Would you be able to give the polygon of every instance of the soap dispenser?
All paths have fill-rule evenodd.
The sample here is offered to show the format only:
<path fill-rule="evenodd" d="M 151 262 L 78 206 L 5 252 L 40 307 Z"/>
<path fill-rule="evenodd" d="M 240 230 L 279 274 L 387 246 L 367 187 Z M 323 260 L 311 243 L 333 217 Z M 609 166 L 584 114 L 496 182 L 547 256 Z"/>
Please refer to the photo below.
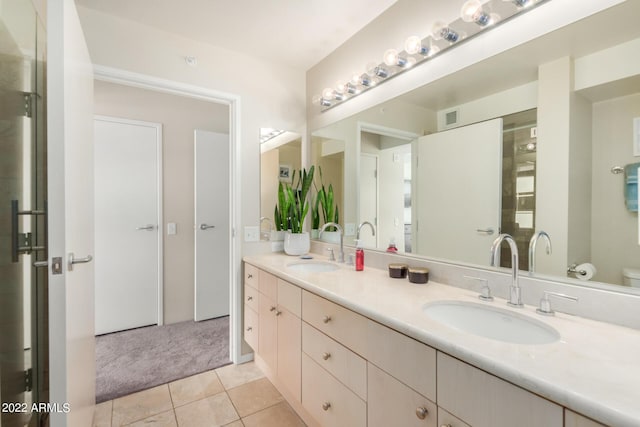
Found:
<path fill-rule="evenodd" d="M 364 267 L 364 251 L 362 247 L 361 242 L 360 240 L 356 240 L 355 262 L 355 270 L 358 271 L 363 271 Z"/>

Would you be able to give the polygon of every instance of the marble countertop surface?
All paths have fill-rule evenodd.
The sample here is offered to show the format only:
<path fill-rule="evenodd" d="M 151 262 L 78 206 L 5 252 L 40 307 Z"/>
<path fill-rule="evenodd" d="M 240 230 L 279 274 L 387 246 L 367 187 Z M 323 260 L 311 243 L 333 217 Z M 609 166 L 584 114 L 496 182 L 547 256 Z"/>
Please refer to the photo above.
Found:
<path fill-rule="evenodd" d="M 628 328 L 559 313 L 552 317 L 535 314 L 536 307 L 510 308 L 504 299 L 496 298 L 492 303 L 478 300 L 476 292 L 431 281 L 426 284 L 412 284 L 408 280 L 389 278 L 387 271 L 366 267 L 364 271 L 356 272 L 353 266 L 337 264 L 340 268 L 335 271 L 317 273 L 293 270 L 287 265 L 304 261 L 287 255 L 273 253 L 243 257 L 245 261 L 316 294 L 348 308 L 448 354 L 602 423 L 618 427 L 640 425 L 640 331 Z M 422 312 L 424 304 L 443 300 L 469 301 L 516 312 L 544 323 L 556 329 L 562 338 L 555 343 L 537 345 L 511 344 L 460 331 L 433 320 Z M 326 258 L 317 256 L 315 261 Z"/>

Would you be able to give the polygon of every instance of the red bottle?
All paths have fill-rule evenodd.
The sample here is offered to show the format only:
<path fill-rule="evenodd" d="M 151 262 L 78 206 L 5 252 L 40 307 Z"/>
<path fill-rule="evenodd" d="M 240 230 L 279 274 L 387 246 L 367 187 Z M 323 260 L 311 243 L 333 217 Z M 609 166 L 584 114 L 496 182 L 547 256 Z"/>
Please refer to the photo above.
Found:
<path fill-rule="evenodd" d="M 364 251 L 362 247 L 361 246 L 360 241 L 356 241 L 355 262 L 355 270 L 358 271 L 363 271 L 364 267 Z"/>

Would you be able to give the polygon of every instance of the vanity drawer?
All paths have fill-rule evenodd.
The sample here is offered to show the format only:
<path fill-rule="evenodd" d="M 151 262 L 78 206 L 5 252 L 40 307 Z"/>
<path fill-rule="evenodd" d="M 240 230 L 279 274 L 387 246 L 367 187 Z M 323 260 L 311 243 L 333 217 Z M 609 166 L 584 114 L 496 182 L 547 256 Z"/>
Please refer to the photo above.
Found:
<path fill-rule="evenodd" d="M 429 399 L 436 402 L 436 350 L 418 341 L 371 320 L 367 320 L 367 352 L 364 356 L 369 361 Z"/>
<path fill-rule="evenodd" d="M 565 408 L 565 427 L 605 427 L 604 425 L 583 416 L 570 410 Z"/>
<path fill-rule="evenodd" d="M 364 400 L 367 400 L 367 365 L 365 360 L 337 342 L 317 330 L 303 321 L 302 328 L 302 350 L 311 358 Z"/>
<path fill-rule="evenodd" d="M 301 317 L 302 305 L 301 299 L 302 291 L 299 287 L 281 279 L 277 279 L 277 297 L 278 305 L 285 308 L 297 317 Z"/>
<path fill-rule="evenodd" d="M 256 288 L 249 285 L 245 284 L 244 289 L 244 301 L 245 305 L 249 307 L 253 310 L 257 312 L 259 309 L 259 293 Z"/>
<path fill-rule="evenodd" d="M 277 277 L 263 270 L 259 270 L 259 284 L 258 289 L 260 293 L 267 296 L 274 301 L 277 301 Z"/>
<path fill-rule="evenodd" d="M 245 303 L 244 308 L 244 338 L 247 343 L 255 352 L 259 351 L 258 345 L 259 339 L 259 318 L 258 313 Z"/>
<path fill-rule="evenodd" d="M 259 272 L 260 270 L 256 267 L 248 263 L 244 263 L 244 284 L 249 285 L 258 290 Z"/>
<path fill-rule="evenodd" d="M 563 408 L 547 400 L 443 353 L 437 352 L 437 383 L 438 405 L 452 414 L 475 427 L 511 427 L 515 426 L 524 427 L 563 427 Z"/>
<path fill-rule="evenodd" d="M 415 427 L 437 427 L 437 406 L 431 401 L 369 362 L 368 365 L 368 427 L 385 427 L 392 426 Z"/>
<path fill-rule="evenodd" d="M 367 407 L 366 403 L 337 380 L 303 352 L 302 357 L 302 405 L 321 426 L 342 427 L 365 427 L 367 423 Z"/>
<path fill-rule="evenodd" d="M 367 318 L 353 312 L 341 306 L 303 290 L 302 311 L 303 320 L 347 347 L 353 351 L 361 355 L 366 351 L 366 338 Z"/>

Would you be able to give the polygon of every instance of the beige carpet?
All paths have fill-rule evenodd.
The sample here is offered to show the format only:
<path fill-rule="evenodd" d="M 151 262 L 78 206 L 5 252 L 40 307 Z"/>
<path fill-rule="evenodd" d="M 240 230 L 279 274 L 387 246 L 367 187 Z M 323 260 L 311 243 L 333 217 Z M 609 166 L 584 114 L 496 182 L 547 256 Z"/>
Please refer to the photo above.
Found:
<path fill-rule="evenodd" d="M 146 327 L 104 335 L 96 337 L 96 402 L 99 403 L 229 364 L 229 317 L 225 317 L 199 322 L 188 321 L 170 325 Z"/>

